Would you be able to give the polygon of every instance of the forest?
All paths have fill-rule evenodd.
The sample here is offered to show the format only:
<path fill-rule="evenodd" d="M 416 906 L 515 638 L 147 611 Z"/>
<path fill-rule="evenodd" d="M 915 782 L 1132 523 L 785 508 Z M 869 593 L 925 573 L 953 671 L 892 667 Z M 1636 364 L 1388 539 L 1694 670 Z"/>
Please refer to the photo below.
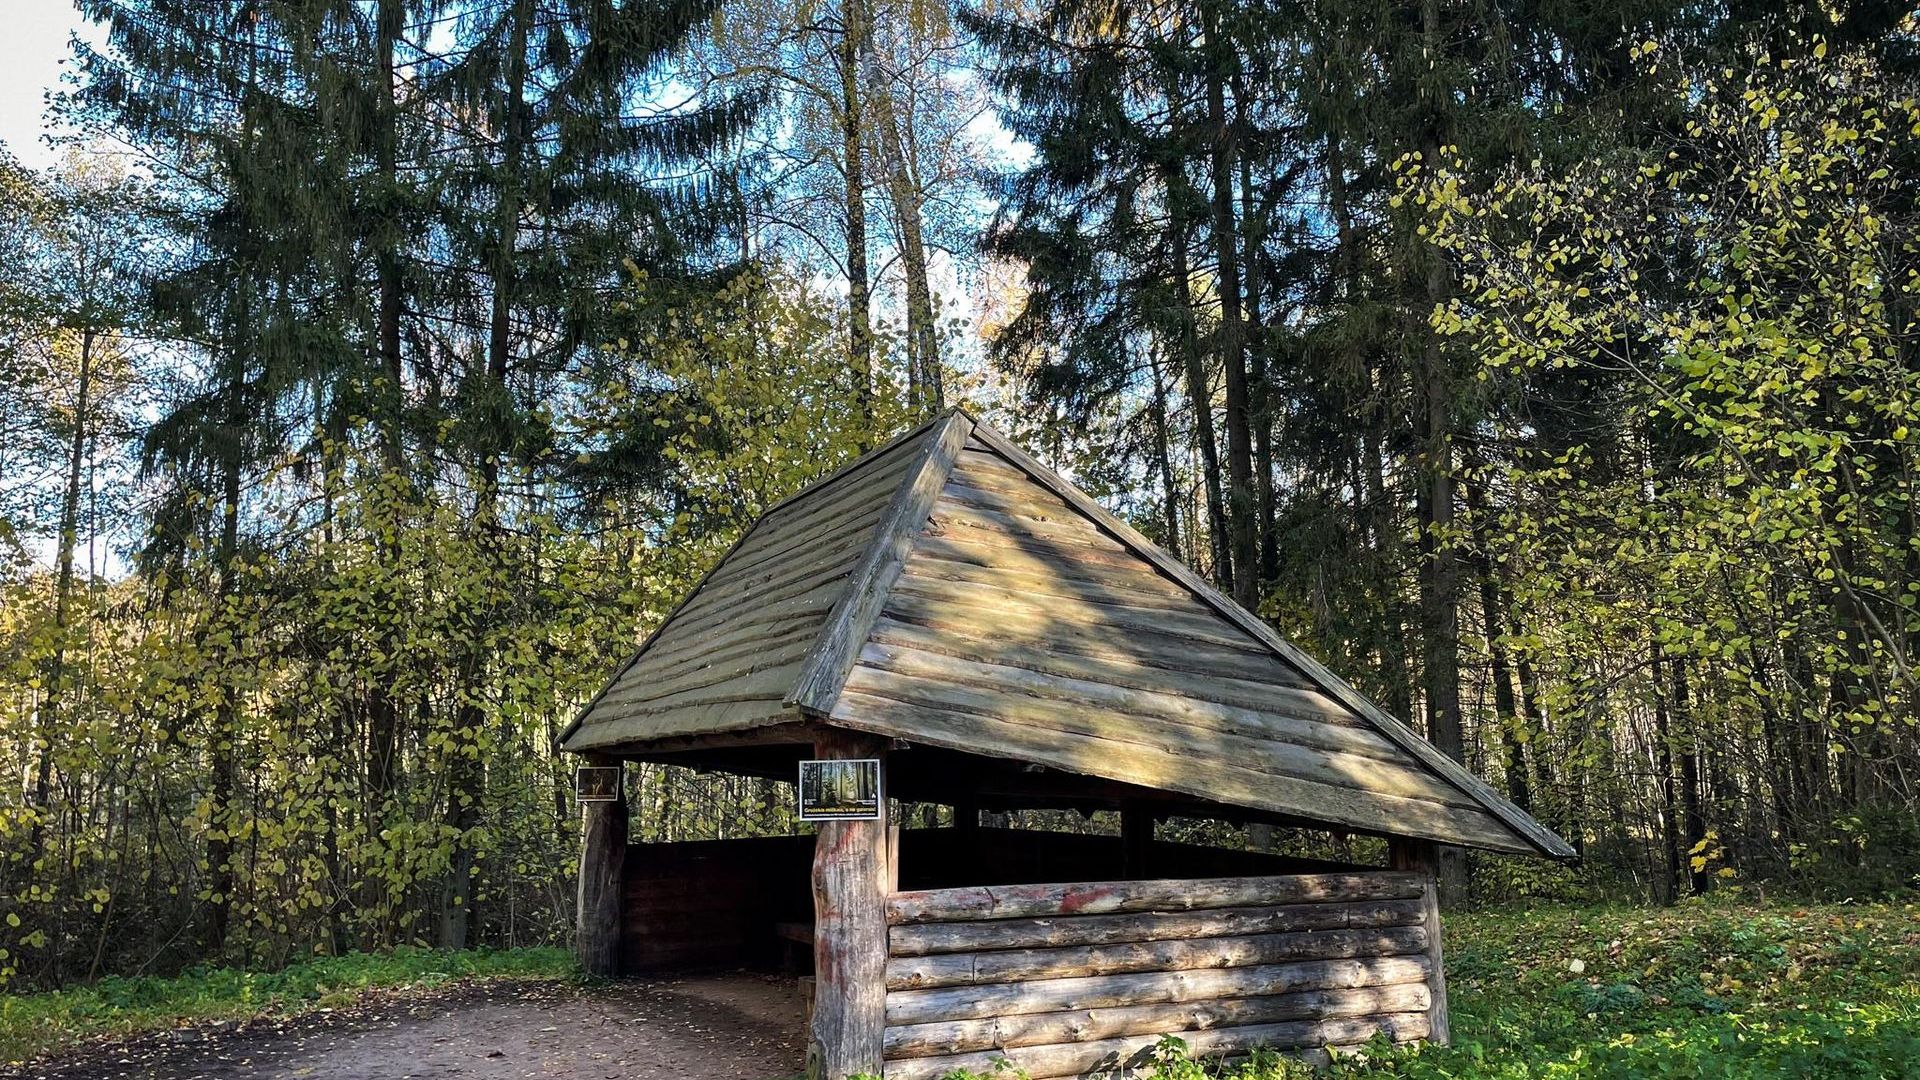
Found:
<path fill-rule="evenodd" d="M 1572 842 L 1572 866 L 1474 857 L 1473 900 L 1671 901 L 1731 889 L 1828 900 L 1912 897 L 1920 882 L 1920 326 L 1920 23 L 1902 6 L 1852 2 L 1404 0 L 77 0 L 87 25 L 47 110 L 60 163 L 37 169 L 0 150 L 0 990 L 34 990 L 218 963 L 263 969 L 362 949 L 550 945 L 569 935 L 580 822 L 557 732 L 760 510 L 948 404 L 976 410 Z M 653 839 L 793 830 L 791 788 L 648 766 L 628 778 Z"/>

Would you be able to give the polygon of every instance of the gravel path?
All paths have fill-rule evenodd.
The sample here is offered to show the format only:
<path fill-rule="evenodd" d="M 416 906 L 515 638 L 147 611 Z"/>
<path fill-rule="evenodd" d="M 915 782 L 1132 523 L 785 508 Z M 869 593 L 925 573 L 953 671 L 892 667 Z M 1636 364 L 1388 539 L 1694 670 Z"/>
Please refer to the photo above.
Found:
<path fill-rule="evenodd" d="M 585 987 L 545 982 L 485 981 L 423 994 L 381 996 L 349 1008 L 225 1027 L 186 1029 L 135 1038 L 1 1075 L 41 1080 L 778 1080 L 799 1073 L 803 1051 L 798 990 L 792 981 L 750 974 L 655 981 L 625 981 Z"/>

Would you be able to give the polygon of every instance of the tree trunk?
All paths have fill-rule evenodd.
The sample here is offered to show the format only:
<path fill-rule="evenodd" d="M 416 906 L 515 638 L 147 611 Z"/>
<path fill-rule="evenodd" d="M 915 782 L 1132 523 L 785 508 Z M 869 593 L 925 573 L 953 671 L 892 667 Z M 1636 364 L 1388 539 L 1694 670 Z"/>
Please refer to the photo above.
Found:
<path fill-rule="evenodd" d="M 870 313 L 870 289 L 867 253 L 862 102 L 860 92 L 859 68 L 869 30 L 862 0 L 843 0 L 843 35 L 840 59 L 842 90 L 841 112 L 844 185 L 845 240 L 847 249 L 849 362 L 857 406 L 870 425 L 874 418 L 874 385 Z"/>
<path fill-rule="evenodd" d="M 55 589 L 54 646 L 45 668 L 45 691 L 36 713 L 39 742 L 32 801 L 33 814 L 27 850 L 34 859 L 41 857 L 45 823 L 51 809 L 53 749 L 60 732 L 65 699 L 64 684 L 79 517 L 80 495 L 90 433 L 88 428 L 95 332 L 90 329 L 82 331 L 75 400 L 74 426 L 69 445 L 67 474 L 61 504 Z"/>
<path fill-rule="evenodd" d="M 622 904 L 625 861 L 629 842 L 628 808 L 623 787 L 618 800 L 582 803 L 582 847 L 577 896 L 577 952 L 583 969 L 592 976 L 609 977 L 618 974 L 623 919 Z M 621 767 L 620 760 L 602 755 L 589 755 L 582 760 L 585 765 L 599 767 Z"/>
<path fill-rule="evenodd" d="M 1459 685 L 1459 546 L 1451 535 L 1455 519 L 1452 450 L 1452 376 L 1439 338 L 1426 316 L 1448 296 L 1448 272 L 1442 253 L 1432 245 L 1425 246 L 1425 278 L 1416 320 L 1422 342 L 1419 384 L 1423 434 L 1423 480 L 1417 502 L 1421 525 L 1423 564 L 1422 596 L 1423 680 L 1428 716 L 1428 738 L 1443 752 L 1464 764 L 1464 734 Z M 1435 166 L 1445 139 L 1441 97 L 1428 90 L 1428 116 L 1422 149 L 1428 168 Z M 1442 893 L 1449 898 L 1465 894 L 1465 864 L 1457 849 L 1444 849 L 1439 862 Z M 1430 62 L 1439 56 L 1441 37 L 1437 0 L 1423 0 L 1422 11 L 1423 37 Z"/>
<path fill-rule="evenodd" d="M 1205 34 L 1207 111 L 1211 138 L 1211 211 L 1221 309 L 1219 348 L 1224 373 L 1228 461 L 1229 511 L 1228 522 L 1233 573 L 1232 594 L 1235 600 L 1250 610 L 1257 606 L 1259 581 L 1256 527 L 1258 514 L 1253 475 L 1250 405 L 1233 182 L 1236 132 L 1226 113 L 1225 83 L 1233 56 L 1221 37 L 1217 4 L 1211 0 L 1202 7 Z"/>
<path fill-rule="evenodd" d="M 480 702 L 485 691 L 486 636 L 497 615 L 494 598 L 497 578 L 506 575 L 498 548 L 500 472 L 503 454 L 496 423 L 485 434 L 477 470 L 473 522 L 483 578 L 467 631 L 460 683 L 464 690 L 447 747 L 447 795 L 442 818 L 453 839 L 450 865 L 442 889 L 438 938 L 441 948 L 462 949 L 468 946 L 472 920 L 476 858 L 472 840 L 480 824 L 485 775 L 478 736 L 486 718 Z M 502 132 L 502 176 L 497 197 L 487 363 L 485 384 L 491 408 L 503 408 L 510 399 L 512 309 L 517 299 L 516 251 L 519 218 L 525 203 L 523 158 L 527 137 L 527 46 L 535 12 L 532 0 L 516 0 L 508 33 L 505 123 Z"/>
<path fill-rule="evenodd" d="M 880 821 L 823 821 L 818 827 L 813 866 L 815 917 L 815 989 L 807 1055 L 808 1080 L 841 1080 L 858 1075 L 879 1076 L 882 1068 L 887 952 L 886 900 L 888 827 L 884 775 L 887 739 L 826 727 L 815 738 L 815 755 L 824 760 L 880 758 L 883 771 Z"/>
<path fill-rule="evenodd" d="M 1699 745 L 1692 713 L 1691 697 L 1684 661 L 1677 656 L 1669 661 L 1670 685 L 1669 705 L 1673 722 L 1673 744 L 1678 750 L 1680 778 L 1681 841 L 1687 852 L 1687 882 L 1690 894 L 1701 895 L 1706 891 L 1711 877 L 1704 865 L 1694 865 L 1695 852 L 1705 843 L 1707 831 L 1704 814 Z"/>
<path fill-rule="evenodd" d="M 1197 337 L 1197 322 L 1192 299 L 1184 229 L 1176 229 L 1172 242 L 1173 271 L 1181 305 L 1181 345 L 1184 358 L 1188 397 L 1194 410 L 1195 439 L 1200 449 L 1215 581 L 1231 592 L 1235 578 L 1233 559 L 1228 546 L 1228 527 L 1218 459 L 1218 445 L 1212 410 L 1211 394 Z"/>
<path fill-rule="evenodd" d="M 905 288 L 910 405 L 916 415 L 930 416 L 944 408 L 944 390 L 935 314 L 929 280 L 927 255 L 923 237 L 923 197 L 902 132 L 904 126 L 884 80 L 870 26 L 863 42 L 868 60 L 868 101 L 878 135 L 887 179 L 887 188 L 897 226 Z"/>
<path fill-rule="evenodd" d="M 1483 567 L 1481 578 L 1481 594 L 1484 632 L 1489 653 L 1490 675 L 1493 685 L 1497 727 L 1503 753 L 1503 767 L 1506 791 L 1510 800 L 1521 809 L 1531 811 L 1531 793 L 1523 745 L 1514 729 L 1522 720 L 1516 700 L 1506 643 L 1503 639 L 1508 627 L 1505 605 L 1493 566 Z"/>
<path fill-rule="evenodd" d="M 1149 357 L 1153 387 L 1151 414 L 1156 469 L 1162 490 L 1163 508 L 1163 543 L 1166 550 L 1177 553 L 1181 550 L 1179 520 L 1179 495 L 1172 464 L 1166 397 L 1166 387 L 1161 368 L 1159 355 L 1156 349 Z"/>

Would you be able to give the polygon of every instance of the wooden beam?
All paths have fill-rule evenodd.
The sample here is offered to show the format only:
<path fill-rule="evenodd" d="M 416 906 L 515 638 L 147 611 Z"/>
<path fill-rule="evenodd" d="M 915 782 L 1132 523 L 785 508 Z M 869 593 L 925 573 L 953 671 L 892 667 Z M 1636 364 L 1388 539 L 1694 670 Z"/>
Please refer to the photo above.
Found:
<path fill-rule="evenodd" d="M 1427 930 L 1426 956 L 1429 962 L 1428 984 L 1431 1000 L 1429 1011 L 1429 1040 L 1444 1045 L 1450 1041 L 1450 1024 L 1443 959 L 1442 926 L 1438 884 L 1439 846 L 1431 841 L 1395 837 L 1389 843 L 1389 860 L 1394 869 L 1416 873 L 1422 881 L 1421 905 Z"/>
<path fill-rule="evenodd" d="M 890 951 L 894 957 L 905 957 L 1015 949 L 1043 949 L 1142 941 L 1184 940 L 1285 933 L 1420 925 L 1425 913 L 1421 898 L 1396 900 L 1220 908 L 1186 912 L 1156 912 L 1148 914 L 1087 915 L 901 925 L 890 928 Z"/>
<path fill-rule="evenodd" d="M 881 821 L 822 822 L 818 827 L 813 865 L 815 985 L 807 1054 L 808 1080 L 844 1080 L 852 1075 L 881 1075 L 885 1021 L 885 972 L 887 959 L 886 886 L 888 880 L 885 764 L 888 740 L 838 729 L 822 727 L 815 738 L 814 754 L 821 759 L 882 758 Z"/>
<path fill-rule="evenodd" d="M 583 838 L 578 879 L 576 950 L 583 969 L 591 975 L 606 977 L 618 974 L 621 939 L 623 885 L 629 834 L 628 808 L 624 798 L 609 802 L 587 802 L 582 804 Z M 619 759 L 591 753 L 584 758 L 587 765 L 621 767 Z"/>
<path fill-rule="evenodd" d="M 1123 1073 L 1135 1076 L 1133 1069 L 1146 1066 L 1149 1053 L 1162 1037 L 1162 1033 L 922 1058 L 902 1058 L 888 1064 L 887 1080 L 939 1080 L 955 1073 L 994 1073 L 998 1059 L 1006 1058 L 1021 1075 L 1037 1080 Z M 1419 1013 L 1395 1013 L 1369 1016 L 1230 1026 L 1178 1033 L 1195 1057 L 1207 1058 L 1242 1053 L 1261 1047 L 1297 1053 L 1324 1065 L 1327 1056 L 1321 1045 L 1347 1046 L 1362 1043 L 1380 1032 L 1399 1042 L 1426 1035 L 1426 1017 Z"/>
<path fill-rule="evenodd" d="M 1132 882 L 1103 882 L 969 887 L 899 892 L 886 900 L 887 920 L 892 924 L 1045 917 L 1067 913 L 1083 915 L 1194 910 L 1328 901 L 1349 902 L 1414 898 L 1421 895 L 1421 879 L 1413 874 L 1373 871 L 1365 872 L 1196 879 L 1160 879 Z"/>
<path fill-rule="evenodd" d="M 893 1026 L 1003 1016 L 1088 1010 L 1159 1003 L 1184 1003 L 1291 993 L 1299 991 L 1427 983 L 1428 961 L 1424 955 L 1311 961 L 1269 966 L 1143 973 L 1039 980 L 1028 983 L 954 987 L 894 992 L 887 997 L 887 1019 Z"/>
<path fill-rule="evenodd" d="M 1372 929 L 1347 929 L 1164 941 L 1136 941 L 1107 944 L 894 958 L 887 966 L 888 991 L 917 990 L 944 987 L 1026 983 L 1035 980 L 1264 966 L 1297 961 L 1428 954 L 1428 937 L 1424 925 Z M 1131 916 L 1144 923 L 1158 917 L 1153 913 Z"/>
<path fill-rule="evenodd" d="M 1095 1041 L 1135 1034 L 1150 1035 L 1297 1020 L 1309 1021 L 1426 1011 L 1429 1004 L 1428 988 L 1417 983 L 1349 989 L 1304 991 L 1291 994 L 1197 1002 L 1138 1005 L 1095 1010 L 1017 1015 L 891 1027 L 886 1039 L 890 1076 L 897 1072 L 891 1059 L 933 1056 L 1029 1046 Z"/>
<path fill-rule="evenodd" d="M 910 465 L 875 527 L 868 554 L 851 573 L 840 600 L 836 603 L 786 699 L 789 703 L 823 715 L 831 709 L 853 667 L 916 538 L 924 526 L 956 458 L 975 425 L 971 418 L 956 410 L 949 413 L 926 437 L 917 461 Z"/>

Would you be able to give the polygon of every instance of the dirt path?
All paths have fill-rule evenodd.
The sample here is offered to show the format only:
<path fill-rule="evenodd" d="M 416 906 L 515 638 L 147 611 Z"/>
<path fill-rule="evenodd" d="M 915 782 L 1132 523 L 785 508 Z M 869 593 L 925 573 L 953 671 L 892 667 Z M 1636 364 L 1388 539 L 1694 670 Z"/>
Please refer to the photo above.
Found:
<path fill-rule="evenodd" d="M 799 1073 L 802 1053 L 799 995 L 791 980 L 735 975 L 580 987 L 542 982 L 485 981 L 425 995 L 387 996 L 343 1010 L 217 1029 L 190 1029 L 135 1039 L 7 1075 L 43 1080 L 578 1080 L 775 1080 Z"/>

